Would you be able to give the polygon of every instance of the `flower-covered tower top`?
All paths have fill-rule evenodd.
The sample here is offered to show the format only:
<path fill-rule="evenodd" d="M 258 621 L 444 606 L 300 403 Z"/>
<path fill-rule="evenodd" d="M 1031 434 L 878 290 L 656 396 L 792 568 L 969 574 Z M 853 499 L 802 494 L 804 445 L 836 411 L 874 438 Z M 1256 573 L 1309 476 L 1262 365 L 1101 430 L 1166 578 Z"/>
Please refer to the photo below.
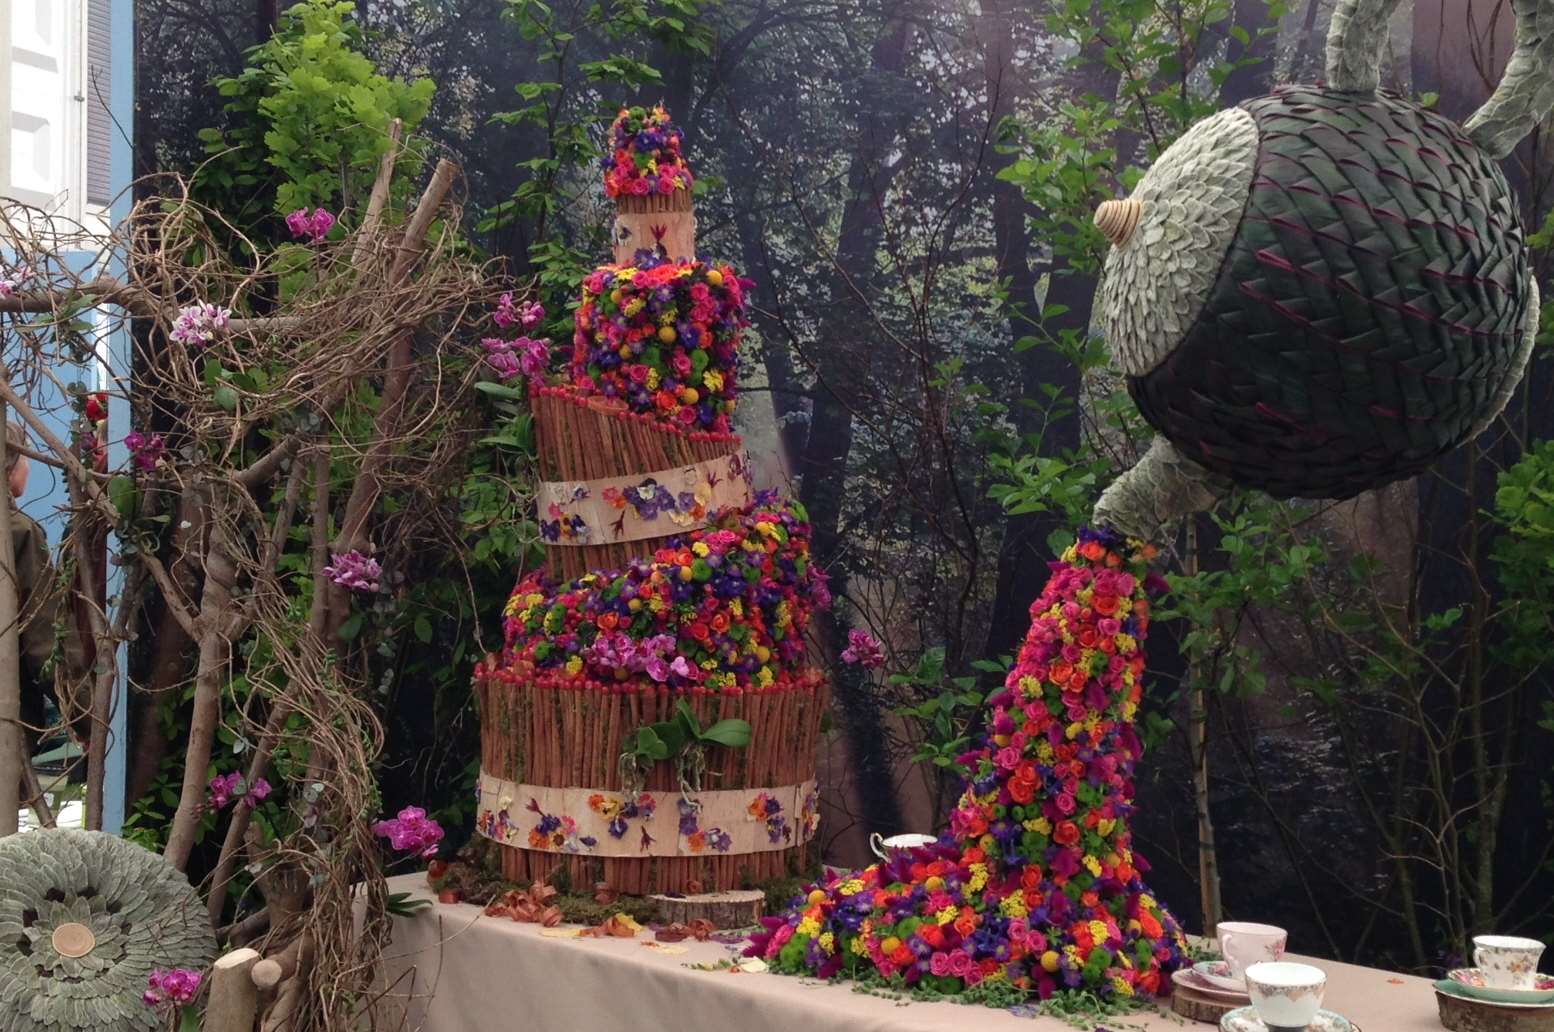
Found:
<path fill-rule="evenodd" d="M 690 167 L 682 152 L 683 135 L 662 105 L 650 108 L 636 107 L 622 108 L 611 127 L 612 153 L 602 159 L 604 187 L 608 196 L 617 200 L 628 197 L 669 196 L 678 191 L 691 191 L 694 180 Z"/>

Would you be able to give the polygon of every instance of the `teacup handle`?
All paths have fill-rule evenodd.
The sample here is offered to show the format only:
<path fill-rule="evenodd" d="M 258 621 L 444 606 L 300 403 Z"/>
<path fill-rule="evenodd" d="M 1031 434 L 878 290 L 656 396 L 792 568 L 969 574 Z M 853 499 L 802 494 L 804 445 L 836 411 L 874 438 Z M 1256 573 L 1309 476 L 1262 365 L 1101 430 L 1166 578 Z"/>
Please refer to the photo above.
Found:
<path fill-rule="evenodd" d="M 870 835 L 869 839 L 869 843 L 871 850 L 876 856 L 882 860 L 888 859 L 885 849 L 883 837 L 877 832 Z"/>
<path fill-rule="evenodd" d="M 1218 937 L 1219 951 L 1226 964 L 1230 966 L 1232 971 L 1234 971 L 1234 966 L 1231 960 L 1230 949 L 1230 944 L 1233 938 L 1233 933 L 1225 932 L 1221 932 Z"/>

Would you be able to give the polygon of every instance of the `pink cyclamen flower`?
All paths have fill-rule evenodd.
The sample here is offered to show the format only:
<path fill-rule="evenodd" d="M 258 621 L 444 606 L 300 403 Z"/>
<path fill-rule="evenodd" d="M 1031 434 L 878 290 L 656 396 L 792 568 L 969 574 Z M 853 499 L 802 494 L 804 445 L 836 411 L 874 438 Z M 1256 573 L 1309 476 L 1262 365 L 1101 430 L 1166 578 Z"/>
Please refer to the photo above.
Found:
<path fill-rule="evenodd" d="M 849 644 L 840 657 L 844 663 L 860 665 L 867 669 L 874 669 L 884 665 L 885 657 L 880 642 L 865 630 L 854 629 L 849 631 Z"/>
<path fill-rule="evenodd" d="M 434 856 L 444 833 L 440 825 L 426 816 L 424 809 L 410 805 L 401 810 L 396 818 L 376 822 L 372 829 L 375 835 L 387 838 L 393 849 L 426 857 Z"/>
<path fill-rule="evenodd" d="M 124 437 L 124 444 L 130 452 L 134 464 L 141 470 L 147 472 L 153 471 L 165 456 L 166 448 L 164 438 L 159 434 L 144 434 L 138 431 L 132 431 Z"/>
<path fill-rule="evenodd" d="M 202 972 L 193 969 L 177 968 L 165 970 L 159 968 L 152 971 L 148 978 L 148 987 L 142 998 L 146 1005 L 154 1007 L 182 1007 L 192 1004 L 197 997 L 203 978 Z"/>
<path fill-rule="evenodd" d="M 376 560 L 354 549 L 344 554 L 332 554 L 332 562 L 323 569 L 323 574 L 336 584 L 357 592 L 374 593 L 380 589 L 381 566 Z"/>
<path fill-rule="evenodd" d="M 218 334 L 228 328 L 231 312 L 229 308 L 207 303 L 199 303 L 181 308 L 174 319 L 171 338 L 176 342 L 188 345 L 206 346 L 213 342 Z"/>

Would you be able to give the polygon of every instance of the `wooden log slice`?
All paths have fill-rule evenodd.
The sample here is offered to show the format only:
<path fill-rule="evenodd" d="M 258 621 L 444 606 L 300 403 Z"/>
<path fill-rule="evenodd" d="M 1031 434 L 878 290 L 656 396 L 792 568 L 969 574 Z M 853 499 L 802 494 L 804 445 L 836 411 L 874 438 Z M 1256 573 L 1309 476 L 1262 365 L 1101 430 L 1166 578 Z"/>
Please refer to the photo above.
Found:
<path fill-rule="evenodd" d="M 1467 999 L 1436 990 L 1441 1025 L 1453 1032 L 1554 1032 L 1554 1007 L 1534 1008 L 1502 1006 L 1491 1002 Z"/>
<path fill-rule="evenodd" d="M 697 919 L 706 919 L 719 929 L 735 929 L 757 925 L 764 912 L 765 894 L 758 890 L 734 890 L 681 896 L 658 894 L 648 897 L 657 904 L 660 919 L 666 923 L 688 924 Z"/>
<path fill-rule="evenodd" d="M 1171 999 L 1172 1008 L 1175 1013 L 1190 1020 L 1217 1026 L 1222 1017 L 1243 1004 L 1221 1001 L 1178 984 L 1173 987 Z"/>

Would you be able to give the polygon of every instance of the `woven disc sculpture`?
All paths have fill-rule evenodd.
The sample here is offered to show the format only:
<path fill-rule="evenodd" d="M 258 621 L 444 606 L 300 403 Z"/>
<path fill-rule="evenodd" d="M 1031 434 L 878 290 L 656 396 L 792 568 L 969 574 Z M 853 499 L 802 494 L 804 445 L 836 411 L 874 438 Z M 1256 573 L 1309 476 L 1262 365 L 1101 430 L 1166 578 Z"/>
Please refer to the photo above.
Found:
<path fill-rule="evenodd" d="M 155 1029 L 161 1024 L 157 1013 L 142 1000 L 152 970 L 206 967 L 215 956 L 216 946 L 204 907 L 184 876 L 160 857 L 128 841 L 106 833 L 69 830 L 39 830 L 0 839 L 0 1030 L 7 1032 Z"/>
<path fill-rule="evenodd" d="M 1140 744 L 1133 727 L 1143 677 L 1153 548 L 1168 523 L 1213 504 L 1234 482 L 1280 495 L 1345 496 L 1416 472 L 1488 424 L 1507 402 L 1529 357 L 1539 307 L 1514 200 L 1493 159 L 1504 156 L 1554 102 L 1554 1 L 1518 1 L 1518 44 L 1501 87 L 1464 128 L 1376 89 L 1381 46 L 1395 0 L 1342 0 L 1332 18 L 1326 87 L 1288 87 L 1201 122 L 1162 155 L 1130 198 L 1102 205 L 1095 222 L 1112 242 L 1099 309 L 1112 351 L 1142 412 L 1160 433 L 1141 461 L 1104 492 L 1093 517 L 1099 530 L 1081 530 L 1031 609 L 1032 625 L 1004 688 L 989 699 L 985 736 L 959 761 L 966 788 L 938 842 L 813 888 L 755 937 L 749 951 L 786 973 L 869 975 L 951 994 L 999 982 L 1042 995 L 1081 987 L 1103 997 L 1162 994 L 1185 957 L 1181 929 L 1145 887 L 1128 825 Z"/>

